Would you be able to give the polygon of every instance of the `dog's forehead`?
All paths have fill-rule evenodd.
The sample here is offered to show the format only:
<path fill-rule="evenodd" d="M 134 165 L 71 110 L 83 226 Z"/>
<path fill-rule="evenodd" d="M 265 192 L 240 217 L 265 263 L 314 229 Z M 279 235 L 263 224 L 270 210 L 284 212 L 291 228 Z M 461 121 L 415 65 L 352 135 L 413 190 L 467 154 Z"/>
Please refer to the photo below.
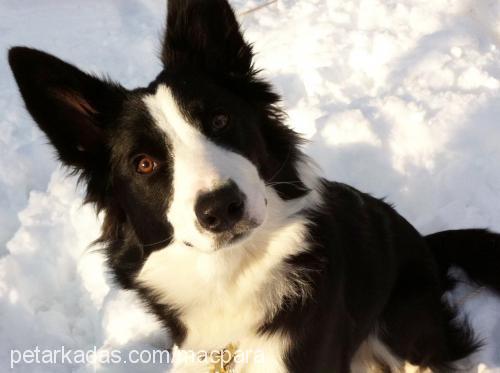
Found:
<path fill-rule="evenodd" d="M 195 122 L 187 112 L 181 108 L 178 101 L 174 96 L 172 89 L 165 84 L 159 84 L 154 92 L 146 95 L 142 99 L 150 115 L 154 122 L 166 135 L 172 142 L 181 143 L 192 137 L 196 136 L 199 132 L 196 127 Z"/>

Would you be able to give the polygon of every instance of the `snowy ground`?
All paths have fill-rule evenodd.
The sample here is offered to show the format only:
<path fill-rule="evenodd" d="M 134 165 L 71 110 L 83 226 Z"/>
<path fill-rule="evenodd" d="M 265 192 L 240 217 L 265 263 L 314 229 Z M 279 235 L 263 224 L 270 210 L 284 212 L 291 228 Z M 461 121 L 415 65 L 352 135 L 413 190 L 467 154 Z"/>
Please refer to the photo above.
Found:
<path fill-rule="evenodd" d="M 400 211 L 424 233 L 450 228 L 485 227 L 500 230 L 500 2 L 493 0 L 279 0 L 276 4 L 241 18 L 248 38 L 255 43 L 258 64 L 283 94 L 291 125 L 312 141 L 307 150 L 331 178 L 346 182 L 394 202 Z M 0 293 L 0 372 L 8 372 L 12 349 L 60 349 L 92 349 L 94 345 L 102 351 L 144 349 L 151 351 L 169 343 L 153 319 L 142 310 L 133 295 L 116 289 L 109 282 L 99 254 L 86 247 L 98 234 L 99 223 L 90 207 L 81 207 L 81 193 L 54 161 L 53 154 L 23 108 L 4 57 L 0 61 Z M 85 0 L 63 2 L 59 0 L 30 1 L 2 0 L 0 4 L 0 51 L 18 43 L 46 50 L 91 71 L 105 73 L 130 88 L 148 83 L 161 68 L 156 58 L 165 10 L 158 0 Z M 500 372 L 500 301 L 483 292 L 476 294 L 465 284 L 453 295 L 464 307 L 489 346 L 475 359 L 482 364 L 479 371 Z M 15 372 L 127 372 L 126 365 L 46 365 L 27 364 L 15 366 Z M 165 370 L 164 364 L 130 366 L 129 372 L 159 372 Z M 240 12 L 260 4 L 263 0 L 237 0 L 232 3 Z"/>

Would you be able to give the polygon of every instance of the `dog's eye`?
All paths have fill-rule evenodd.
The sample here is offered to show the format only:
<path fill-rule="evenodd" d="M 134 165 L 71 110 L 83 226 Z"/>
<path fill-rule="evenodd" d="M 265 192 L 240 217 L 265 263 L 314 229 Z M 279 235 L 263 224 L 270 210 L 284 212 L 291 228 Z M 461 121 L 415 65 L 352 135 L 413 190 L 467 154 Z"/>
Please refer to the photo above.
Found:
<path fill-rule="evenodd" d="M 215 115 L 212 119 L 212 131 L 216 133 L 221 131 L 225 129 L 229 126 L 230 122 L 230 119 L 228 115 L 221 113 Z"/>
<path fill-rule="evenodd" d="M 157 170 L 158 166 L 158 162 L 152 158 L 146 155 L 142 155 L 137 158 L 136 165 L 136 172 L 140 174 L 146 175 L 151 174 Z"/>

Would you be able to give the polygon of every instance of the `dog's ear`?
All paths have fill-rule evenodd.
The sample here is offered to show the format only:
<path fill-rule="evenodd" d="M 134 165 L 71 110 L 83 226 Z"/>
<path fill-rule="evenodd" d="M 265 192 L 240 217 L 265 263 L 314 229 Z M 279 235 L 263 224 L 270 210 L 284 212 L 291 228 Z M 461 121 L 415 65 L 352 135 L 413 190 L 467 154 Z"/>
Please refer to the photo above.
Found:
<path fill-rule="evenodd" d="M 62 162 L 77 169 L 88 169 L 106 149 L 106 128 L 120 110 L 126 93 L 125 89 L 117 85 L 98 79 L 55 57 L 40 51 L 23 47 L 15 47 L 9 50 L 9 63 L 13 72 L 26 106 L 31 115 L 56 149 Z"/>
<path fill-rule="evenodd" d="M 252 66 L 252 48 L 244 40 L 234 13 L 231 7 L 226 0 L 168 0 L 167 27 L 163 45 L 162 60 L 166 68 L 172 70 L 193 67 L 200 69 L 212 74 L 220 74 L 234 76 L 244 76 L 251 72 Z"/>

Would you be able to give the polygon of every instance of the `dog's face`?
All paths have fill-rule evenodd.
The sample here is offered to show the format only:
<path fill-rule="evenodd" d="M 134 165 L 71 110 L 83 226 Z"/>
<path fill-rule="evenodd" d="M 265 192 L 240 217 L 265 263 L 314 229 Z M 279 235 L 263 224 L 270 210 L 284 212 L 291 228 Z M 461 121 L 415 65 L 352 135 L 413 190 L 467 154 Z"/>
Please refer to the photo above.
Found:
<path fill-rule="evenodd" d="M 275 106 L 278 99 L 267 83 L 257 78 L 253 65 L 251 48 L 243 39 L 233 12 L 226 0 L 169 0 L 167 29 L 163 44 L 162 59 L 164 68 L 155 81 L 145 88 L 127 90 L 119 85 L 93 77 L 54 57 L 36 50 L 18 47 L 10 50 L 9 61 L 29 111 L 54 146 L 62 162 L 79 172 L 87 184 L 87 200 L 106 212 L 103 240 L 109 242 L 111 260 L 123 260 L 130 266 L 153 250 L 167 246 L 173 241 L 184 244 L 186 249 L 210 252 L 243 242 L 252 237 L 252 232 L 266 221 L 269 187 L 283 200 L 297 198 L 307 192 L 299 177 L 295 166 L 299 156 L 296 146 L 299 140 L 295 133 L 281 123 L 281 113 Z"/>
<path fill-rule="evenodd" d="M 132 106 L 125 105 L 122 119 L 117 130 L 111 140 L 111 155 L 115 192 L 128 217 L 132 219 L 137 234 L 142 235 L 142 241 L 147 245 L 163 240 L 167 236 L 189 247 L 204 251 L 213 251 L 241 241 L 251 236 L 252 231 L 263 223 L 266 217 L 266 197 L 264 159 L 265 148 L 258 116 L 247 102 L 233 95 L 204 76 L 194 76 L 190 74 L 172 75 L 165 73 L 152 89 L 138 94 L 132 101 Z M 152 235 L 152 226 L 157 226 L 160 232 Z M 152 216 L 152 221 L 145 221 L 144 214 Z"/>

